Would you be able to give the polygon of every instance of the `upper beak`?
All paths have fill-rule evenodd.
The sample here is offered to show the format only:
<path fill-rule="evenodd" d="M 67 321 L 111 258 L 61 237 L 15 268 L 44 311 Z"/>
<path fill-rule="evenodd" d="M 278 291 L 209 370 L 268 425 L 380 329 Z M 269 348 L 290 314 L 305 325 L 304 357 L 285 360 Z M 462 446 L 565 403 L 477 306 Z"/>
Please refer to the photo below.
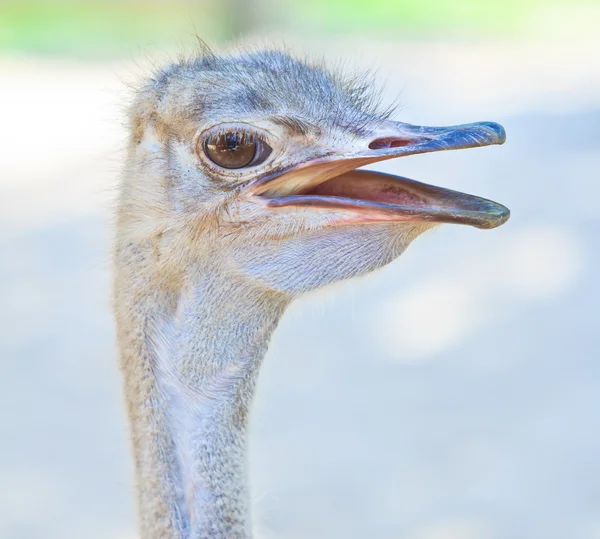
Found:
<path fill-rule="evenodd" d="M 489 200 L 391 175 L 356 169 L 369 164 L 408 155 L 446 150 L 460 149 L 504 143 L 507 135 L 501 125 L 491 122 L 482 122 L 446 127 L 417 126 L 399 122 L 386 122 L 374 136 L 360 140 L 348 151 L 330 153 L 263 176 L 249 185 L 249 194 L 258 197 L 270 207 L 306 206 L 344 210 L 357 214 L 357 219 L 345 219 L 351 221 L 397 221 L 415 220 L 466 224 L 481 228 L 494 228 L 504 223 L 509 217 L 509 209 Z"/>

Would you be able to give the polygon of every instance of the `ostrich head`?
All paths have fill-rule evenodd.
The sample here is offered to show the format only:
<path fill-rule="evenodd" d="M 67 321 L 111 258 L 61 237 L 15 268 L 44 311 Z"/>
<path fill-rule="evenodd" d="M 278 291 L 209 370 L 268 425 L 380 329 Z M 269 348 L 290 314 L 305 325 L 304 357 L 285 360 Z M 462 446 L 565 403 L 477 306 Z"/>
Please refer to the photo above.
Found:
<path fill-rule="evenodd" d="M 365 79 L 332 74 L 319 65 L 310 65 L 277 51 L 224 57 L 209 54 L 168 67 L 151 79 L 137 95 L 131 118 L 134 151 L 130 155 L 129 169 L 137 171 L 124 187 L 126 213 L 131 219 L 130 233 L 160 237 L 163 271 L 173 275 L 201 260 L 204 267 L 211 266 L 257 283 L 262 287 L 294 296 L 323 285 L 367 273 L 397 258 L 415 237 L 438 223 L 456 223 L 491 229 L 504 223 L 510 214 L 505 207 L 484 199 L 390 175 L 357 169 L 371 163 L 414 154 L 503 143 L 506 137 L 501 126 L 488 122 L 446 127 L 423 127 L 390 120 L 388 112 L 377 110 L 376 96 Z"/>
<path fill-rule="evenodd" d="M 121 360 L 133 440 L 142 538 L 147 539 L 194 537 L 232 539 L 252 537 L 245 463 L 247 421 L 257 376 L 270 337 L 289 302 L 303 292 L 372 271 L 398 257 L 416 236 L 438 223 L 460 223 L 489 229 L 507 220 L 508 209 L 487 200 L 394 176 L 357 169 L 369 164 L 406 155 L 503 143 L 504 131 L 498 124 L 482 123 L 442 128 L 420 127 L 390 120 L 388 114 L 377 111 L 370 85 L 361 78 L 345 78 L 275 51 L 222 57 L 210 54 L 169 66 L 150 79 L 137 94 L 130 115 L 131 137 L 118 210 L 115 258 L 115 307 Z"/>

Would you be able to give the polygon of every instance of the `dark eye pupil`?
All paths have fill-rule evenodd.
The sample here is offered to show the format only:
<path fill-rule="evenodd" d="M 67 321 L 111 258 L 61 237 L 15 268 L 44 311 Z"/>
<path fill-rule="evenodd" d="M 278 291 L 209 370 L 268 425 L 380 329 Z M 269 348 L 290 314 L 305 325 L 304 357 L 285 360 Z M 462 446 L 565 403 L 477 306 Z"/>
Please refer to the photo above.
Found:
<path fill-rule="evenodd" d="M 256 155 L 257 145 L 253 136 L 245 133 L 232 132 L 228 132 L 217 136 L 208 138 L 205 143 L 205 152 L 211 161 L 224 168 L 233 169 L 242 168 L 251 164 Z"/>
<path fill-rule="evenodd" d="M 239 147 L 240 143 L 239 137 L 237 133 L 227 133 L 225 136 L 225 145 L 228 151 L 234 151 L 238 150 L 238 145 Z"/>

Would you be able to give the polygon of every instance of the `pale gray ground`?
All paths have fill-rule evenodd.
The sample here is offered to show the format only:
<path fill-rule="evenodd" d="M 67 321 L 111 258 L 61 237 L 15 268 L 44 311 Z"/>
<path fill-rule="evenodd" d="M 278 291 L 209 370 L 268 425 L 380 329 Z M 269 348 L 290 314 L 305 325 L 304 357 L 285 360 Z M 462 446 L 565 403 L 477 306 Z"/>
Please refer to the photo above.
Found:
<path fill-rule="evenodd" d="M 282 539 L 598 539 L 600 535 L 600 239 L 600 67 L 595 46 L 356 45 L 333 47 L 333 56 L 359 57 L 359 65 L 378 65 L 389 78 L 389 97 L 402 90 L 405 106 L 398 119 L 415 123 L 459 123 L 478 120 L 498 120 L 509 132 L 506 146 L 402 159 L 379 168 L 488 197 L 510 206 L 514 216 L 505 227 L 490 232 L 447 226 L 417 241 L 399 261 L 369 278 L 308 297 L 290 310 L 277 332 L 262 372 L 253 421 L 251 464 L 257 528 L 262 537 Z M 0 537 L 10 539 L 133 539 L 135 535 L 128 448 L 109 306 L 109 255 L 108 202 L 118 169 L 123 133 L 116 122 L 121 92 L 117 76 L 130 66 L 92 66 L 13 59 L 2 61 L 0 96 L 2 150 L 0 168 Z"/>

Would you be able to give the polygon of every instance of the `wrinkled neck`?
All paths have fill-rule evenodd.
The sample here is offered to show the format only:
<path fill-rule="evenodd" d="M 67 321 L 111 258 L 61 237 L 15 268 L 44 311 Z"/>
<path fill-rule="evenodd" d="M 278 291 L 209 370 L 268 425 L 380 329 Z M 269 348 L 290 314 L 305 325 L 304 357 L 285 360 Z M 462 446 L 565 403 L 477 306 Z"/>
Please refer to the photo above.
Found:
<path fill-rule="evenodd" d="M 146 317 L 147 331 L 137 362 L 147 378 L 141 385 L 125 372 L 133 431 L 143 538 L 248 538 L 252 536 L 246 468 L 246 445 L 248 418 L 258 372 L 270 338 L 287 304 L 281 296 L 255 288 L 247 283 L 215 273 L 205 272 L 190 280 L 172 304 L 174 308 L 166 314 L 157 304 L 156 316 Z"/>

